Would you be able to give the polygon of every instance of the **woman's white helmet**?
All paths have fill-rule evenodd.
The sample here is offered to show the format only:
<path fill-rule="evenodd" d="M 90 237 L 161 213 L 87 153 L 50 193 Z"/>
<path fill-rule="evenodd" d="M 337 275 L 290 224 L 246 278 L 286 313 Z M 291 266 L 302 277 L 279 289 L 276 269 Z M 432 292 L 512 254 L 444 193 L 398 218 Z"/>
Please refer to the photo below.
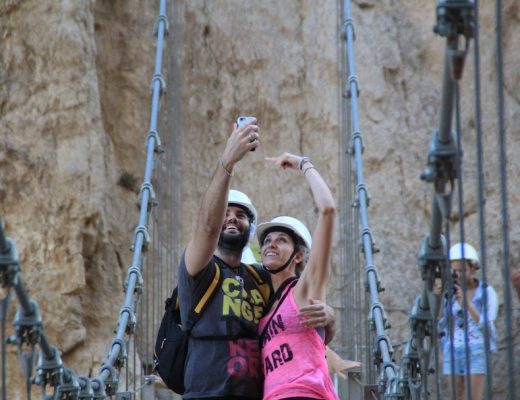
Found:
<path fill-rule="evenodd" d="M 312 243 L 312 238 L 310 233 L 306 226 L 302 222 L 295 218 L 287 216 L 280 216 L 273 219 L 269 222 L 259 224 L 257 228 L 257 236 L 261 247 L 262 246 L 262 242 L 268 232 L 275 230 L 279 227 L 289 230 L 297 236 L 306 247 L 310 250 Z"/>
<path fill-rule="evenodd" d="M 467 260 L 472 261 L 476 265 L 477 269 L 480 268 L 480 261 L 477 252 L 474 247 L 466 243 L 457 243 L 451 247 L 449 253 L 449 257 L 450 261 Z"/>

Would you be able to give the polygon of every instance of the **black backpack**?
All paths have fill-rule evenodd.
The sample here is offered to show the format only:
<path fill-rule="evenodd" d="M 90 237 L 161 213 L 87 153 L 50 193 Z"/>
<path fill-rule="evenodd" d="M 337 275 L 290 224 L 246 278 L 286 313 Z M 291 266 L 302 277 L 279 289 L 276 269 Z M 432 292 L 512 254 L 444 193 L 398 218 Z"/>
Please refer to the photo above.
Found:
<path fill-rule="evenodd" d="M 165 302 L 165 311 L 158 332 L 155 345 L 154 357 L 155 369 L 168 388 L 179 394 L 183 394 L 185 390 L 184 385 L 184 370 L 188 347 L 188 336 L 193 327 L 200 318 L 202 310 L 208 301 L 212 296 L 220 280 L 220 267 L 215 263 L 216 269 L 215 275 L 208 288 L 191 314 L 188 318 L 185 329 L 182 328 L 178 295 L 178 287 L 175 287 L 171 296 Z"/>
<path fill-rule="evenodd" d="M 185 389 L 184 384 L 184 371 L 187 354 L 189 337 L 191 331 L 201 316 L 202 310 L 212 297 L 219 283 L 221 274 L 220 267 L 215 262 L 216 270 L 215 275 L 209 286 L 195 307 L 190 314 L 183 330 L 181 322 L 178 294 L 178 287 L 175 287 L 171 296 L 165 302 L 165 311 L 156 338 L 154 356 L 155 370 L 162 379 L 168 388 L 181 395 L 184 394 Z M 271 291 L 271 286 L 267 283 L 263 281 L 259 273 L 251 266 L 246 264 L 248 271 L 254 278 L 266 304 L 269 298 Z"/>

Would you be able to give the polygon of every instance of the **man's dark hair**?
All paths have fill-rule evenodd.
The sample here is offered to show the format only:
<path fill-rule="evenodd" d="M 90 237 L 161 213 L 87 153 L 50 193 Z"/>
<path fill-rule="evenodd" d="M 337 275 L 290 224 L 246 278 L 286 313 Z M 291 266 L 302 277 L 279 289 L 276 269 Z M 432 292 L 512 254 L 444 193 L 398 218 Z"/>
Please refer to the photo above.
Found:
<path fill-rule="evenodd" d="M 246 214 L 249 220 L 250 225 L 255 222 L 253 213 L 246 207 L 240 204 L 230 202 L 230 203 L 227 204 L 230 205 L 241 208 Z"/>

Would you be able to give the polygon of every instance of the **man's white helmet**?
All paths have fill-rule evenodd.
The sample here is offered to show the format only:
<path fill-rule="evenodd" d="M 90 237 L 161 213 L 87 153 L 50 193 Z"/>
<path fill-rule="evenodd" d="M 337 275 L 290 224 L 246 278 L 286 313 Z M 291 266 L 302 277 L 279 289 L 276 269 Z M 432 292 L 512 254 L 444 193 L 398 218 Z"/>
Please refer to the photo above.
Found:
<path fill-rule="evenodd" d="M 253 215 L 253 219 L 252 223 L 256 224 L 257 218 L 257 212 L 251 201 L 247 195 L 242 192 L 238 191 L 239 190 L 230 189 L 228 197 L 228 204 L 235 204 L 241 206 L 245 208 Z"/>
<path fill-rule="evenodd" d="M 480 268 L 480 261 L 477 252 L 474 247 L 466 243 L 457 243 L 451 247 L 449 253 L 449 257 L 450 261 L 464 260 L 468 260 L 473 262 L 477 267 L 477 269 Z"/>
<path fill-rule="evenodd" d="M 287 229 L 294 233 L 299 239 L 300 237 L 302 243 L 310 250 L 312 243 L 312 238 L 310 233 L 306 226 L 302 222 L 295 218 L 287 216 L 280 216 L 273 219 L 269 222 L 259 224 L 257 228 L 257 236 L 261 247 L 263 239 L 266 233 L 275 230 L 279 227 Z"/>

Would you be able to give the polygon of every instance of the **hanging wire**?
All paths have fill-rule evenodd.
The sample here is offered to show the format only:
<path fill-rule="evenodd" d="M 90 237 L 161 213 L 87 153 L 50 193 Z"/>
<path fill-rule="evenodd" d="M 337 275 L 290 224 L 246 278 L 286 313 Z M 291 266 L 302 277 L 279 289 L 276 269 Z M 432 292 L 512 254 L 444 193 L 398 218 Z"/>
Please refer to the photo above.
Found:
<path fill-rule="evenodd" d="M 454 327 L 453 314 L 449 312 L 452 308 L 453 303 L 454 289 L 451 268 L 449 268 L 447 298 L 443 299 L 446 305 L 445 310 L 448 323 L 448 332 L 450 347 L 450 382 L 451 400 L 456 399 L 456 391 L 455 368 L 455 355 L 453 343 L 454 343 Z M 447 246 L 447 251 L 446 255 L 447 265 L 449 265 L 449 251 L 451 240 L 450 226 L 449 221 L 446 221 L 445 227 L 445 231 Z M 460 165 L 461 154 L 459 150 L 458 154 L 457 169 L 459 169 Z"/>
<path fill-rule="evenodd" d="M 340 272 L 341 280 L 339 288 L 339 294 L 341 302 L 341 314 L 342 350 L 347 359 L 362 361 L 364 370 L 366 365 L 365 354 L 361 348 L 362 342 L 361 335 L 363 330 L 360 326 L 363 321 L 360 310 L 363 306 L 360 294 L 361 282 L 359 274 L 359 263 L 357 257 L 358 249 L 356 245 L 357 215 L 354 205 L 353 190 L 353 180 L 352 161 L 350 157 L 346 157 L 349 144 L 349 128 L 351 124 L 351 114 L 347 102 L 340 100 L 341 129 L 339 158 L 341 174 L 344 178 L 341 182 L 343 206 L 341 210 L 341 247 Z M 340 46 L 341 82 L 347 82 L 348 74 L 346 63 L 346 46 Z M 340 95 L 342 99 L 347 95 L 341 86 Z"/>
<path fill-rule="evenodd" d="M 501 210 L 502 228 L 502 240 L 503 244 L 502 251 L 503 260 L 502 273 L 504 284 L 504 294 L 506 329 L 506 351 L 508 363 L 508 383 L 509 395 L 511 399 L 516 399 L 516 390 L 514 377 L 515 370 L 513 346 L 512 307 L 511 291 L 509 283 L 510 275 L 510 270 L 509 259 L 510 255 L 509 242 L 509 223 L 508 206 L 507 183 L 507 165 L 506 142 L 505 113 L 504 88 L 503 56 L 502 43 L 502 4 L 501 0 L 496 0 L 496 61 L 497 83 L 497 115 L 500 169 Z"/>
<path fill-rule="evenodd" d="M 477 180 L 479 223 L 479 232 L 481 263 L 482 285 L 484 289 L 484 304 L 487 304 L 487 253 L 486 232 L 485 203 L 484 188 L 485 186 L 482 135 L 481 91 L 480 68 L 480 52 L 479 29 L 479 1 L 475 0 L 474 48 L 473 56 L 474 76 L 474 81 L 475 85 L 474 90 L 475 105 L 476 141 L 477 171 L 478 176 Z M 486 327 L 484 333 L 484 337 L 486 353 L 485 356 L 486 368 L 485 399 L 492 399 L 492 380 L 491 361 L 489 356 L 490 344 L 490 336 L 487 328 L 488 314 L 487 305 L 484 309 L 484 319 Z"/>
<path fill-rule="evenodd" d="M 456 134 L 457 146 L 459 150 L 459 161 L 457 171 L 458 210 L 460 215 L 459 228 L 460 242 L 466 243 L 465 230 L 464 192 L 463 187 L 461 155 L 463 153 L 461 135 L 461 117 L 459 83 L 455 81 L 454 85 L 455 101 L 455 112 Z M 465 391 L 467 400 L 471 400 L 472 398 L 470 349 L 469 345 L 468 322 L 468 312 L 463 312 L 464 328 L 464 340 L 466 371 L 465 377 L 466 389 Z M 467 263 L 463 258 L 462 263 L 462 275 L 465 279 L 462 279 L 463 303 L 463 309 L 468 311 L 468 303 L 466 273 L 468 267 Z M 452 308 L 450 307 L 449 312 L 452 313 Z M 453 342 L 451 348 L 453 352 Z M 487 300 L 485 308 L 487 308 Z"/>
<path fill-rule="evenodd" d="M 135 393 L 137 389 L 136 383 L 137 379 L 136 380 L 137 372 L 137 344 L 134 336 L 133 355 L 133 386 L 133 392 Z"/>
<path fill-rule="evenodd" d="M 0 300 L 0 308 L 1 344 L 1 363 L 0 367 L 2 368 L 2 389 L 1 391 L 2 399 L 7 399 L 7 390 L 6 367 L 6 356 L 7 351 L 6 347 L 7 343 L 6 330 L 6 324 L 8 311 L 10 307 L 11 298 L 12 292 L 10 287 L 4 288 L 4 283 L 2 278 L 2 287 L 1 289 L 3 297 Z M 3 251 L 3 247 L 0 251 L 0 255 Z"/>

